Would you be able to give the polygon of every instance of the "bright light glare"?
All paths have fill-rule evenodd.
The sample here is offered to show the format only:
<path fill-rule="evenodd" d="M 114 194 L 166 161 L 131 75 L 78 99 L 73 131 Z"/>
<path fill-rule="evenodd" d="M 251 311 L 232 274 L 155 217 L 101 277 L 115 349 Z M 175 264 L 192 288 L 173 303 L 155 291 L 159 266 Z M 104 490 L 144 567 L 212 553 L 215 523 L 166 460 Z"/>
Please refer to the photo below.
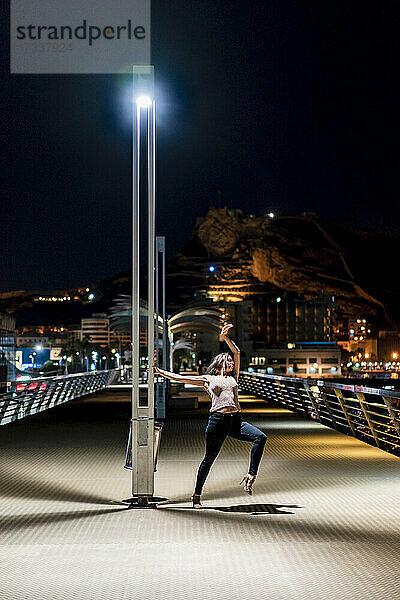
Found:
<path fill-rule="evenodd" d="M 151 98 L 147 96 L 141 96 L 136 99 L 136 103 L 139 108 L 147 108 L 151 106 L 152 102 Z"/>

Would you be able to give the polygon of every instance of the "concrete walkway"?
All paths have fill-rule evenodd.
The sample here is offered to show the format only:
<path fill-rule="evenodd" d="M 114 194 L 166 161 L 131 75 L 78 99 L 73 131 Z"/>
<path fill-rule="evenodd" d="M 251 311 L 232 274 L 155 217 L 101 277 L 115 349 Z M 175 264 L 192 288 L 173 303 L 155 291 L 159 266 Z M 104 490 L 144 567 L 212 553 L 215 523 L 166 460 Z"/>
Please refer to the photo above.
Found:
<path fill-rule="evenodd" d="M 4 600 L 123 600 L 184 599 L 269 600 L 318 599 L 397 600 L 400 583 L 399 538 L 399 458 L 284 411 L 242 396 L 243 417 L 265 431 L 269 438 L 253 497 L 245 495 L 238 484 L 247 469 L 249 444 L 228 439 L 211 473 L 204 493 L 205 510 L 193 511 L 188 500 L 192 492 L 196 471 L 203 454 L 207 406 L 203 402 L 198 410 L 172 414 L 164 429 L 156 482 L 156 494 L 169 500 L 157 510 L 129 510 L 117 503 L 130 495 L 130 473 L 122 468 L 129 423 L 129 398 L 125 392 L 107 391 L 86 400 L 80 400 L 0 429 L 1 475 L 0 510 L 0 598 Z"/>

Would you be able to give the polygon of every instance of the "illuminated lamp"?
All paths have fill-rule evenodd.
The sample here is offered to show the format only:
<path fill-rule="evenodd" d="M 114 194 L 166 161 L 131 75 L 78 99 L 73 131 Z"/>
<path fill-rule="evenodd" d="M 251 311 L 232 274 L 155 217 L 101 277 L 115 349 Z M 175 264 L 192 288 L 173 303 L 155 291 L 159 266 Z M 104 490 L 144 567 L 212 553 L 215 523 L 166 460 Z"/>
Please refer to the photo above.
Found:
<path fill-rule="evenodd" d="M 136 99 L 136 103 L 139 108 L 148 108 L 151 106 L 152 102 L 151 98 L 147 96 L 141 96 Z"/>

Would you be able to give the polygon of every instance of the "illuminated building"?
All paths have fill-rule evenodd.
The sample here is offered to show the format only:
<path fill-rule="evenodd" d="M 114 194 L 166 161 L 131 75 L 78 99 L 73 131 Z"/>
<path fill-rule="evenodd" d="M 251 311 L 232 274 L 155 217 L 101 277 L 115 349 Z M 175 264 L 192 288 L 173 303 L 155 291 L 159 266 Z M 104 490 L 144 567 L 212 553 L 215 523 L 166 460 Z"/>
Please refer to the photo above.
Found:
<path fill-rule="evenodd" d="M 298 343 L 290 343 L 287 348 L 272 348 L 250 355 L 248 366 L 248 370 L 261 373 L 280 375 L 289 375 L 314 378 L 321 377 L 334 377 L 341 374 L 341 352 L 339 347 L 335 343 L 327 342 L 323 343 L 319 342 L 302 342 Z"/>
<path fill-rule="evenodd" d="M 7 381 L 15 380 L 16 376 L 15 363 L 15 319 L 8 315 L 0 314 L 0 391 L 5 391 Z"/>

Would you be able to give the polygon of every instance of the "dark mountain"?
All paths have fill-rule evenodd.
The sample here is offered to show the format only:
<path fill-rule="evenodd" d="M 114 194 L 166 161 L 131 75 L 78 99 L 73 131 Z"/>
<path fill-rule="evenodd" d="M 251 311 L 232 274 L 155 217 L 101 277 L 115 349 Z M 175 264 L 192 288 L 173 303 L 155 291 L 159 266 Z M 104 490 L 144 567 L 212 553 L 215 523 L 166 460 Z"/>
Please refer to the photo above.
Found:
<path fill-rule="evenodd" d="M 334 296 L 340 315 L 344 317 L 363 315 L 380 327 L 396 327 L 394 322 L 400 322 L 400 283 L 396 280 L 394 267 L 400 252 L 400 237 L 353 229 L 335 223 L 322 221 L 314 213 L 304 213 L 299 216 L 284 216 L 277 218 L 266 215 L 246 215 L 240 210 L 211 208 L 204 217 L 197 219 L 192 240 L 182 248 L 170 267 L 170 285 L 175 279 L 175 289 L 185 290 L 185 299 L 193 299 L 194 295 L 206 291 L 216 298 L 230 288 L 238 301 L 252 294 L 271 292 L 296 294 L 300 297 L 310 299 L 320 296 Z M 213 273 L 208 272 L 208 266 L 213 264 L 217 267 Z"/>

